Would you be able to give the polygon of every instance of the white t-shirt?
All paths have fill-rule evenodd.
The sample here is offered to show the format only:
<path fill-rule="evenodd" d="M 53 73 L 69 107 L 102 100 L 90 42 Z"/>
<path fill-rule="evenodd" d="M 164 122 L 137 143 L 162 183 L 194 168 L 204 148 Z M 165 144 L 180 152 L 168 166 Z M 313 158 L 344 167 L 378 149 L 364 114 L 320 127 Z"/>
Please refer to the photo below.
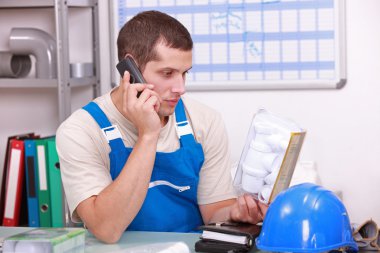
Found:
<path fill-rule="evenodd" d="M 79 109 L 60 125 L 56 133 L 57 150 L 59 155 L 62 180 L 66 197 L 73 221 L 80 221 L 75 211 L 79 203 L 92 196 L 97 195 L 106 187 L 112 183 L 109 157 L 110 147 L 100 128 L 92 116 L 85 110 Z M 236 197 L 231 178 L 231 166 L 228 138 L 221 116 L 214 110 L 187 97 L 182 96 L 187 118 L 191 125 L 196 139 L 202 146 L 205 158 L 204 163 L 200 171 L 197 197 L 199 205 L 208 204 Z M 138 137 L 136 127 L 121 114 L 113 103 L 110 92 L 94 100 L 107 116 L 112 125 L 117 125 L 122 135 L 123 141 L 126 147 L 133 147 Z M 157 146 L 157 151 L 164 152 L 173 152 L 179 148 L 179 141 L 175 127 L 175 116 L 171 115 L 167 123 L 161 130 Z"/>

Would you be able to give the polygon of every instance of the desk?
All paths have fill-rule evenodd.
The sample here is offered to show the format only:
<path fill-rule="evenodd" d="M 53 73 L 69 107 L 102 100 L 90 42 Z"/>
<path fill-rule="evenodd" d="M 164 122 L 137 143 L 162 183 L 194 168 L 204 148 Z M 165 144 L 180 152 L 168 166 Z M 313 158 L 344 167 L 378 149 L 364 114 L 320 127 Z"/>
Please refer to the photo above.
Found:
<path fill-rule="evenodd" d="M 156 232 L 135 232 L 129 231 L 125 232 L 117 244 L 103 244 L 87 231 L 86 234 L 86 241 L 85 252 L 98 253 L 102 252 L 115 253 L 143 253 L 157 252 L 160 247 L 168 246 L 177 242 L 182 242 L 187 245 L 191 252 L 195 252 L 194 247 L 195 242 L 199 239 L 200 234 L 194 233 L 178 233 Z M 32 229 L 28 227 L 0 227 L 0 237 L 4 238 L 5 237 Z"/>
<path fill-rule="evenodd" d="M 117 244 L 103 244 L 87 231 L 86 234 L 86 241 L 85 252 L 98 253 L 102 252 L 113 253 L 151 253 L 159 251 L 160 243 L 161 247 L 166 244 L 166 246 L 170 245 L 169 243 L 183 242 L 189 248 L 190 252 L 195 252 L 194 245 L 199 238 L 200 234 L 194 233 L 178 233 L 156 232 L 135 232 L 129 231 L 125 232 Z M 32 229 L 28 227 L 0 227 L 0 237 L 2 238 Z M 249 252 L 264 253 L 264 251 L 259 251 L 255 247 Z M 372 253 L 376 251 L 367 251 L 361 250 L 360 253 Z"/>
<path fill-rule="evenodd" d="M 157 252 L 161 246 L 161 248 L 166 247 L 177 242 L 183 242 L 189 248 L 190 252 L 195 252 L 194 247 L 195 242 L 199 239 L 200 234 L 190 233 L 147 232 L 138 232 L 127 231 L 123 235 L 118 243 L 110 245 L 104 244 L 98 241 L 95 237 L 90 234 L 86 234 L 86 241 L 85 252 L 91 252 L 95 253 L 99 252 L 112 252 L 117 253 L 128 252 L 132 252 L 136 253 L 141 252 L 147 253 L 152 252 Z"/>

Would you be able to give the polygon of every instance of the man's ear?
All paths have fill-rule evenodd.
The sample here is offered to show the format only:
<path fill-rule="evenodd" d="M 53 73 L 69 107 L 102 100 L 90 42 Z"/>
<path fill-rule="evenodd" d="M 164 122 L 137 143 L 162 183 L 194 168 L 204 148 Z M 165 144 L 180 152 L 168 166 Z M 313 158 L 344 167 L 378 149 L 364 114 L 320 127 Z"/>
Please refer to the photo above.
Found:
<path fill-rule="evenodd" d="M 135 62 L 139 69 L 142 74 L 143 70 L 143 69 L 141 65 L 136 59 L 137 58 L 134 58 L 132 54 L 128 53 L 127 53 L 124 58 L 128 57 L 128 56 L 133 59 L 134 63 Z M 145 69 L 145 66 L 144 67 Z"/>
<path fill-rule="evenodd" d="M 132 54 L 128 53 L 123 57 L 125 58 L 129 57 L 133 59 L 135 63 L 139 66 L 138 61 L 134 58 Z"/>

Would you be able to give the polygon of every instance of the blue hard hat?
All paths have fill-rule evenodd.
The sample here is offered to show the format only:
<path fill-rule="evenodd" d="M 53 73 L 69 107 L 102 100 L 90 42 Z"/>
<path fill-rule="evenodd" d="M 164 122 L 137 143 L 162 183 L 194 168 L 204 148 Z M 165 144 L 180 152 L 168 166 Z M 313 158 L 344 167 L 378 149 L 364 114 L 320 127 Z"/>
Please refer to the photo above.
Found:
<path fill-rule="evenodd" d="M 281 252 L 324 252 L 343 249 L 346 251 L 357 252 L 358 248 L 352 237 L 352 233 L 348 214 L 342 202 L 330 191 L 320 186 L 309 183 L 304 183 L 289 188 L 278 195 L 269 207 L 264 220 L 261 232 L 256 241 L 257 248 L 264 251 Z"/>

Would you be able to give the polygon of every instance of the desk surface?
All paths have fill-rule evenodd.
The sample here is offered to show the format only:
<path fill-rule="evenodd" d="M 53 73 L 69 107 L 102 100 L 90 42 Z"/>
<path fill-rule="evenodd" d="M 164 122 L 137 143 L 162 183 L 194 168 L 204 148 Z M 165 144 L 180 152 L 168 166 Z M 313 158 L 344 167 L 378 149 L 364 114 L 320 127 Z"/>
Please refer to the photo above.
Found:
<path fill-rule="evenodd" d="M 98 252 L 117 253 L 151 253 L 166 249 L 171 249 L 165 252 L 195 252 L 194 246 L 196 241 L 199 240 L 200 234 L 194 233 L 176 233 L 154 232 L 135 232 L 129 231 L 125 232 L 119 242 L 115 244 L 103 244 L 87 231 L 86 236 L 85 252 L 98 253 Z M 6 237 L 32 229 L 28 227 L 0 227 L 0 238 L 2 239 Z M 265 251 L 260 251 L 255 248 L 250 252 L 263 253 Z M 365 251 L 361 250 L 360 253 L 371 253 L 375 251 Z"/>
<path fill-rule="evenodd" d="M 100 242 L 92 235 L 88 231 L 86 234 L 86 241 L 85 252 L 90 252 L 95 253 L 99 252 L 118 253 L 128 253 L 132 252 L 137 253 L 143 253 L 157 252 L 166 248 L 171 247 L 180 249 L 184 249 L 180 252 L 195 252 L 194 247 L 195 242 L 199 239 L 200 234 L 194 233 L 175 233 L 153 232 L 138 232 L 126 231 L 123 235 L 119 242 L 116 244 L 105 244 Z M 33 228 L 21 227 L 0 227 L 0 237 L 2 238 L 26 231 Z M 185 250 L 187 245 L 188 250 Z"/>

